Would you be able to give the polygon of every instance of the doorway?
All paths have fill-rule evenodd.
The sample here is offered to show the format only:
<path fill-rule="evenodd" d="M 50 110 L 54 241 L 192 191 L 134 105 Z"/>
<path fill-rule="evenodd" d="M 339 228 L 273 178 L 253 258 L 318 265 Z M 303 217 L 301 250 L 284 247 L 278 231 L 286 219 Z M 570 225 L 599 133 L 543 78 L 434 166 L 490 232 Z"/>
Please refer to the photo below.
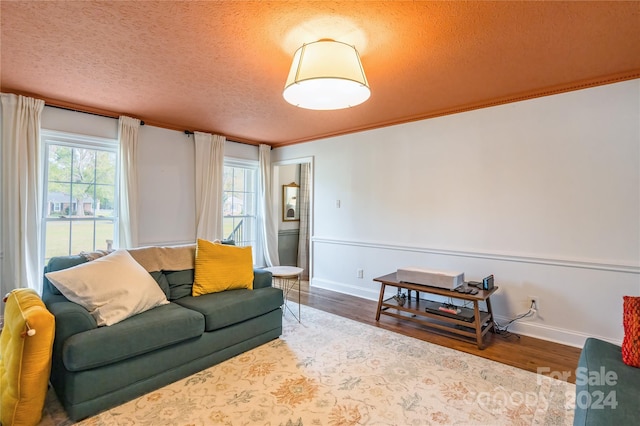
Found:
<path fill-rule="evenodd" d="M 303 268 L 302 279 L 307 281 L 312 275 L 312 247 L 311 243 L 313 207 L 313 167 L 312 158 L 302 158 L 293 160 L 281 161 L 273 164 L 273 180 L 274 184 L 273 193 L 274 206 L 277 210 L 276 214 L 278 226 L 278 254 L 281 266 L 296 266 Z M 296 211 L 293 215 L 286 213 Z"/>

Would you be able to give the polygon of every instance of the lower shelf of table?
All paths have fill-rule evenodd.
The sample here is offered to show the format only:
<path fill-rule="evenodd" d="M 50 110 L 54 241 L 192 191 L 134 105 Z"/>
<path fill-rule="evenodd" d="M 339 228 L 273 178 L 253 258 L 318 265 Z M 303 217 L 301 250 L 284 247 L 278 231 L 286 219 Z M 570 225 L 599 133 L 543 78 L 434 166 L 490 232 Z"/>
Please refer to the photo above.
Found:
<path fill-rule="evenodd" d="M 484 311 L 480 311 L 479 321 L 474 317 L 472 321 L 467 321 L 446 316 L 442 314 L 426 312 L 425 309 L 428 304 L 434 302 L 426 299 L 415 299 L 405 300 L 404 305 L 400 306 L 394 297 L 383 301 L 381 305 L 380 314 L 415 322 L 440 331 L 446 332 L 448 336 L 460 338 L 465 341 L 477 343 L 479 347 L 483 347 L 483 342 L 482 337 L 493 327 L 492 316 L 489 312 Z M 478 333 L 478 324 L 480 324 L 480 333 Z"/>

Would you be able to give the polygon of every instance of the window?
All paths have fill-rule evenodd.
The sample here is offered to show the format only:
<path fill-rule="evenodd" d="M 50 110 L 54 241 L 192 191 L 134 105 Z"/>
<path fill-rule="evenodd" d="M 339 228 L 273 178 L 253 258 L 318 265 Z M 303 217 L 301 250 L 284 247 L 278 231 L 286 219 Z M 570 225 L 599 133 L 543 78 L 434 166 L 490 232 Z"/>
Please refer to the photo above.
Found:
<path fill-rule="evenodd" d="M 79 253 L 83 251 L 106 250 L 117 239 L 118 151 L 117 140 L 97 138 L 43 130 L 41 138 L 43 149 L 44 169 L 43 238 L 43 250 L 45 263 L 52 257 Z"/>
<path fill-rule="evenodd" d="M 236 160 L 225 160 L 223 192 L 223 239 L 231 239 L 239 246 L 252 246 L 254 263 L 258 260 L 256 255 L 257 229 L 256 221 L 257 171 L 257 164 L 253 162 L 247 162 Z"/>

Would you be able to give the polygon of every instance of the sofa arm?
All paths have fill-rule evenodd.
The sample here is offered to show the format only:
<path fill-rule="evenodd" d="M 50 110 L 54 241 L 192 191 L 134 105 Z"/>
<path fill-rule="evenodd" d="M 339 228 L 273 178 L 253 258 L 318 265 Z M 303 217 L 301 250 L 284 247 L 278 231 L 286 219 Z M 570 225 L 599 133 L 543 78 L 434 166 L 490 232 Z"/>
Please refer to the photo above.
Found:
<path fill-rule="evenodd" d="M 84 307 L 69 301 L 62 296 L 53 296 L 47 306 L 48 310 L 55 316 L 55 334 L 53 346 L 52 374 L 51 372 L 52 381 L 55 381 L 54 377 L 60 377 L 64 368 L 62 357 L 65 343 L 72 336 L 90 330 L 98 328 L 95 320 Z"/>
<path fill-rule="evenodd" d="M 52 303 L 47 306 L 49 310 L 55 317 L 56 324 L 55 337 L 56 343 L 62 344 L 72 335 L 97 328 L 97 324 L 95 320 L 85 308 L 75 303 L 68 301 L 61 301 Z"/>
<path fill-rule="evenodd" d="M 640 369 L 625 364 L 622 360 L 621 347 L 595 338 L 587 338 L 581 353 L 576 372 L 576 405 L 574 415 L 574 426 L 590 426 L 614 424 L 636 424 L 640 411 L 638 404 L 638 392 L 640 392 Z"/>
<path fill-rule="evenodd" d="M 272 286 L 272 273 L 263 269 L 254 269 L 254 276 L 253 287 L 254 289 L 270 287 Z"/>

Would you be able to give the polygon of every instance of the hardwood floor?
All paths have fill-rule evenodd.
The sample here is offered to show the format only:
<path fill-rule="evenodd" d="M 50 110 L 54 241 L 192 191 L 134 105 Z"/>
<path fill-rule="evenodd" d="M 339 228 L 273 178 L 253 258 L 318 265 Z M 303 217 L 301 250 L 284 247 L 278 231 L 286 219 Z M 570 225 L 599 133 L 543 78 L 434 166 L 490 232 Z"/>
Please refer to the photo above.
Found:
<path fill-rule="evenodd" d="M 530 337 L 513 335 L 510 337 L 489 333 L 485 337 L 487 344 L 485 349 L 480 351 L 475 344 L 461 341 L 448 336 L 437 334 L 431 329 L 412 322 L 399 320 L 386 316 L 382 316 L 379 322 L 375 321 L 377 302 L 340 293 L 309 286 L 307 281 L 302 281 L 300 299 L 302 304 L 327 312 L 374 326 L 379 327 L 425 341 L 479 356 L 529 371 L 536 372 L 539 367 L 544 367 L 553 372 L 570 372 L 570 376 L 565 379 L 571 383 L 575 383 L 575 371 L 580 353 L 580 349 L 573 347 Z M 288 293 L 288 299 L 297 302 L 299 297 L 295 288 Z M 557 374 L 553 376 L 559 378 Z"/>

